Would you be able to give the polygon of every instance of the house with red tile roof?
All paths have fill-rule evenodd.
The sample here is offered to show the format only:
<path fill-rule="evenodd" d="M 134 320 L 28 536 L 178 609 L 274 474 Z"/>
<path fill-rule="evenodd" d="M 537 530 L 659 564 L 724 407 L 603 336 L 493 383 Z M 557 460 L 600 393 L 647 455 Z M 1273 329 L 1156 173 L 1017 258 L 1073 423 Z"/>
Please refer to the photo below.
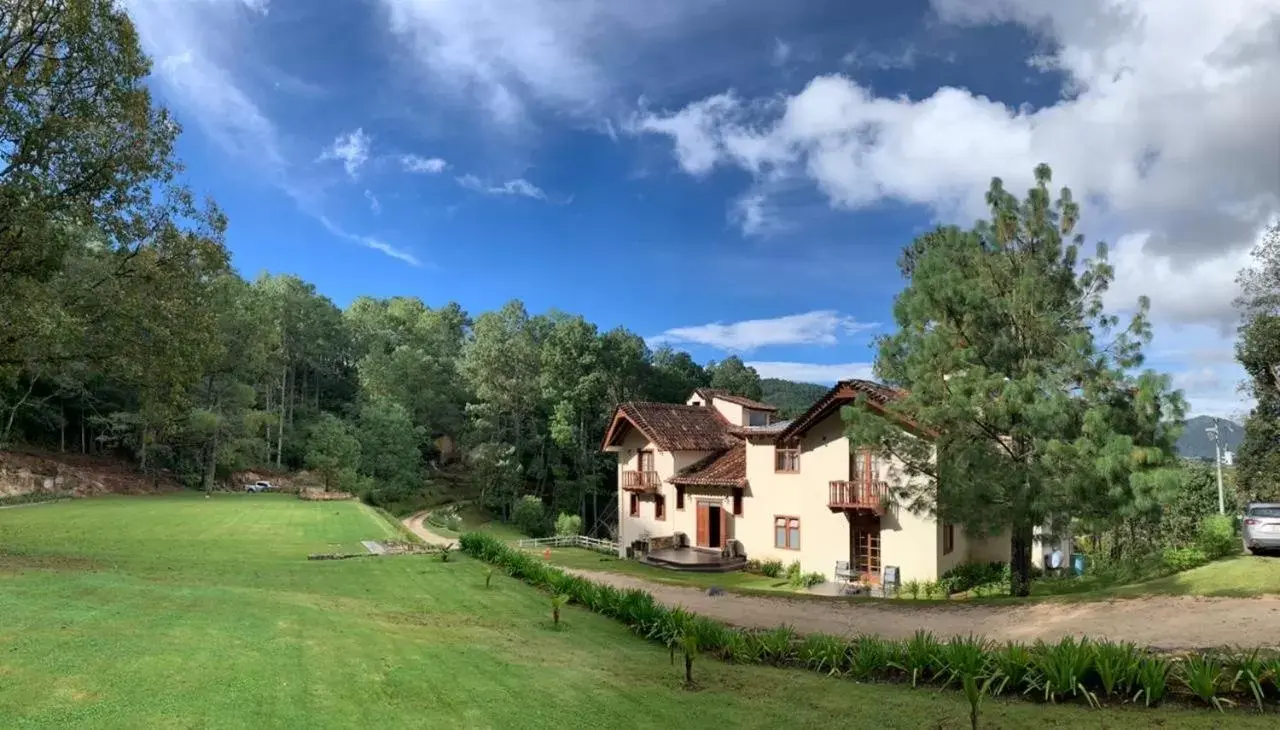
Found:
<path fill-rule="evenodd" d="M 890 566 L 901 581 L 931 581 L 962 562 L 1009 560 L 1008 536 L 967 536 L 960 527 L 915 514 L 893 500 L 894 488 L 907 478 L 900 462 L 850 446 L 839 411 L 862 396 L 867 407 L 879 412 L 901 392 L 867 380 L 848 380 L 838 383 L 804 413 L 791 421 L 778 420 L 774 406 L 712 389 L 698 389 L 683 403 L 625 403 L 617 407 L 601 448 L 618 456 L 619 552 L 672 568 L 718 570 L 742 568 L 746 559 L 798 561 L 803 572 L 820 572 L 830 580 L 850 576 L 854 581 L 877 584 Z"/>

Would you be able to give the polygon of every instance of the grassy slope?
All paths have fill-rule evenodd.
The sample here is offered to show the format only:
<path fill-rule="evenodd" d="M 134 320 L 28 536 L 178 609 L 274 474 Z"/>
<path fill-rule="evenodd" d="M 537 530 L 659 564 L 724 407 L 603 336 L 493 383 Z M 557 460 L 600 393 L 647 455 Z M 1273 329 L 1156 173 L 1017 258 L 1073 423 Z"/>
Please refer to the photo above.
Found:
<path fill-rule="evenodd" d="M 1232 597 L 1248 597 L 1280 593 L 1280 557 L 1240 555 L 1211 563 L 1197 568 L 1157 579 L 1117 586 L 1091 582 L 1087 576 L 1069 583 L 1045 584 L 1047 591 L 1075 599 L 1098 600 L 1113 598 L 1129 598 L 1147 595 L 1178 595 Z"/>
<path fill-rule="evenodd" d="M 447 564 L 421 555 L 308 563 L 306 553 L 353 547 L 359 540 L 393 536 L 392 528 L 355 503 L 308 503 L 271 495 L 221 495 L 211 500 L 186 497 L 112 498 L 0 511 L 0 588 L 0 715 L 7 727 L 641 727 L 847 725 L 851 720 L 886 727 L 967 727 L 966 711 L 958 695 L 888 686 L 863 686 L 801 672 L 700 662 L 695 669 L 704 690 L 684 692 L 664 650 L 629 636 L 619 624 L 575 608 L 566 609 L 564 630 L 550 628 L 546 597 L 500 575 L 485 591 L 478 564 L 461 557 Z M 1109 710 L 989 703 L 983 727 L 1217 727 L 1223 719 L 1209 712 Z M 1232 727 L 1271 727 L 1271 721 L 1236 713 Z"/>

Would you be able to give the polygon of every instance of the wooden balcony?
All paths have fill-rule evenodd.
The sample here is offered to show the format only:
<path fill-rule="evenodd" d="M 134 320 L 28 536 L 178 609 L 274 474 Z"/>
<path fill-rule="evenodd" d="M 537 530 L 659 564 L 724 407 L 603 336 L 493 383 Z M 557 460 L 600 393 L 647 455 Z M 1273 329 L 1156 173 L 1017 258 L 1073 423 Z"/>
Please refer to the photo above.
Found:
<path fill-rule="evenodd" d="M 656 492 L 661 486 L 661 480 L 657 471 L 623 471 L 622 476 L 622 488 L 627 491 L 638 492 Z"/>
<path fill-rule="evenodd" d="M 878 515 L 883 514 L 885 497 L 889 494 L 886 482 L 875 480 L 861 480 L 859 481 L 830 481 L 828 508 L 836 510 L 867 511 Z"/>

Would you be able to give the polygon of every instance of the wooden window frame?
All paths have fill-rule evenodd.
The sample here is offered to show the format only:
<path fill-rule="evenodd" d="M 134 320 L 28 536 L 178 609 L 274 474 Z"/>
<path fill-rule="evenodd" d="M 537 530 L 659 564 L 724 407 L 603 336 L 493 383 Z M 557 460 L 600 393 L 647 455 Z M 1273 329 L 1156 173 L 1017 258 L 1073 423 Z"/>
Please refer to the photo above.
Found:
<path fill-rule="evenodd" d="M 732 515 L 736 517 L 743 517 L 744 507 L 743 503 L 744 499 L 744 491 L 742 487 L 734 487 L 732 490 Z"/>
<path fill-rule="evenodd" d="M 800 473 L 800 458 L 801 450 L 799 441 L 794 441 L 787 444 L 779 443 L 775 444 L 775 451 L 774 455 L 775 465 L 775 473 L 790 474 Z M 792 462 L 791 468 L 782 468 L 783 457 L 789 454 L 793 461 Z"/>
<path fill-rule="evenodd" d="M 656 466 L 654 460 L 654 451 L 650 449 L 637 449 L 637 471 L 642 473 L 648 471 L 656 471 Z M 649 468 L 645 469 L 645 458 L 647 454 L 649 461 Z"/>
<path fill-rule="evenodd" d="M 798 552 L 801 548 L 801 523 L 799 517 L 791 515 L 775 515 L 774 520 L 774 528 L 775 548 L 785 550 Z M 784 530 L 784 544 L 779 545 L 777 539 L 777 531 L 780 521 Z M 796 547 L 790 547 L 792 524 L 793 522 L 796 536 Z"/>
<path fill-rule="evenodd" d="M 942 555 L 948 555 L 955 551 L 955 525 L 952 523 L 944 523 L 942 527 Z"/>
<path fill-rule="evenodd" d="M 661 494 L 654 494 L 654 512 L 656 521 L 666 521 L 666 516 L 665 497 Z"/>
<path fill-rule="evenodd" d="M 629 493 L 629 499 L 628 512 L 630 517 L 639 517 L 639 503 L 638 496 L 634 493 Z"/>
<path fill-rule="evenodd" d="M 685 511 L 685 489 L 683 485 L 676 485 L 675 489 L 676 491 L 676 505 L 675 507 L 677 511 Z"/>

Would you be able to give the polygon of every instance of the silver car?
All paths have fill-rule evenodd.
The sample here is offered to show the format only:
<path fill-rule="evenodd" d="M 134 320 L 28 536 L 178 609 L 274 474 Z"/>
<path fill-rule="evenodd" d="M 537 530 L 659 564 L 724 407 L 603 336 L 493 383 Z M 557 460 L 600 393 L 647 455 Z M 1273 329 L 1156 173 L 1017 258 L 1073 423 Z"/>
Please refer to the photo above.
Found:
<path fill-rule="evenodd" d="M 1242 527 L 1244 546 L 1253 554 L 1268 550 L 1280 550 L 1280 503 L 1250 503 L 1246 509 Z"/>

